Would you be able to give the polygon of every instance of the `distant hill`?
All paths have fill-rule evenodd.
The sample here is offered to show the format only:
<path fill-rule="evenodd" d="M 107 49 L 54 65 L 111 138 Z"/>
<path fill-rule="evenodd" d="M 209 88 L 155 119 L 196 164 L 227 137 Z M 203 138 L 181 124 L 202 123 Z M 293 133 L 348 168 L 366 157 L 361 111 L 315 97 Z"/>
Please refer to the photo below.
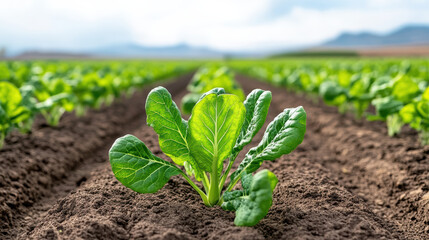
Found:
<path fill-rule="evenodd" d="M 412 25 L 408 26 L 405 26 L 395 31 L 385 35 L 377 34 L 366 32 L 354 34 L 352 33 L 344 33 L 340 35 L 336 38 L 332 40 L 326 42 L 321 45 L 321 47 L 378 47 L 382 46 L 405 45 L 422 45 L 429 44 L 429 26 L 419 25 Z"/>
<path fill-rule="evenodd" d="M 67 51 L 50 49 L 40 50 L 31 50 L 15 51 L 7 56 L 14 59 L 70 59 L 77 58 L 75 59 L 86 58 L 154 58 L 165 59 L 169 58 L 176 59 L 181 59 L 194 58 L 198 59 L 209 58 L 207 59 L 220 58 L 230 56 L 229 53 L 214 50 L 207 48 L 190 46 L 185 44 L 181 44 L 170 46 L 154 47 L 144 46 L 132 43 L 127 43 L 123 44 L 117 44 L 96 48 L 84 49 L 73 51 Z"/>
<path fill-rule="evenodd" d="M 175 45 L 171 46 L 155 47 L 149 47 L 131 43 L 125 44 L 119 44 L 86 51 L 88 53 L 92 55 L 98 56 L 113 57 L 123 57 L 130 58 L 134 57 L 138 58 L 142 57 L 147 58 L 220 58 L 224 56 L 224 53 L 209 49 L 210 48 L 194 47 L 184 44 Z"/>
<path fill-rule="evenodd" d="M 91 56 L 87 54 L 79 53 L 73 53 L 57 51 L 26 51 L 12 57 L 12 59 L 22 60 L 31 59 L 79 59 L 90 58 Z"/>

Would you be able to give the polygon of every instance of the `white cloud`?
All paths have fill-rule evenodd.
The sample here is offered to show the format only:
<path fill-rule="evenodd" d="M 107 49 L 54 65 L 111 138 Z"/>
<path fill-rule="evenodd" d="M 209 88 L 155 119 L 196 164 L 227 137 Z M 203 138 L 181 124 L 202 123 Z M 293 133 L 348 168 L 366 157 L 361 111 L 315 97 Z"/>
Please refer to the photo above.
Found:
<path fill-rule="evenodd" d="M 274 1 L 250 0 L 221 0 L 213 1 L 183 0 L 179 1 L 169 0 L 124 0 L 120 1 L 96 0 L 81 1 L 39 0 L 10 1 L 0 0 L 0 41 L 0 45 L 25 48 L 30 47 L 80 49 L 106 45 L 118 42 L 135 42 L 147 45 L 170 45 L 180 43 L 211 47 L 226 50 L 256 50 L 313 44 L 332 38 L 344 31 L 368 31 L 386 32 L 407 23 L 429 23 L 429 7 L 425 5 L 423 0 L 367 0 L 362 2 L 363 7 L 328 7 L 317 9 L 306 6 L 291 6 L 289 11 L 275 18 L 269 18 Z"/>

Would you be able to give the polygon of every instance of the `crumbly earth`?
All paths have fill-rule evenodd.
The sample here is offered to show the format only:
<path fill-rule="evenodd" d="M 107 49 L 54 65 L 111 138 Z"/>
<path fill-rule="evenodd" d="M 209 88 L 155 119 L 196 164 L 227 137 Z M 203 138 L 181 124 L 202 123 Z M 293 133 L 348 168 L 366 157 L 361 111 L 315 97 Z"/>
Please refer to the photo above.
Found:
<path fill-rule="evenodd" d="M 144 113 L 144 103 L 150 87 L 128 98 L 122 98 L 109 107 L 105 107 L 99 110 L 92 110 L 84 117 L 78 118 L 73 114 L 67 114 L 62 118 L 59 127 L 48 127 L 41 118 L 36 120 L 35 126 L 30 134 L 25 135 L 14 133 L 6 139 L 5 145 L 0 151 L 0 237 L 16 234 L 15 226 L 22 224 L 20 218 L 33 219 L 34 208 L 40 208 L 43 213 L 48 205 L 66 193 L 80 186 L 87 178 L 93 169 L 105 164 L 105 153 L 116 138 L 124 133 L 144 124 L 145 120 Z M 174 93 L 184 88 L 192 74 L 187 74 L 173 82 L 169 81 L 158 83 L 165 85 Z"/>
<path fill-rule="evenodd" d="M 398 138 L 388 138 L 383 124 L 354 120 L 349 116 L 341 116 L 334 109 L 312 101 L 284 89 L 239 76 L 238 79 L 246 93 L 255 88 L 271 90 L 274 94 L 267 122 L 271 120 L 286 107 L 304 106 L 308 116 L 307 130 L 304 142 L 292 153 L 272 162 L 266 162 L 260 167 L 272 170 L 280 180 L 275 190 L 273 206 L 267 216 L 256 227 L 237 227 L 233 225 L 234 213 L 224 211 L 218 207 L 210 208 L 205 207 L 195 192 L 181 177 L 174 177 L 156 194 L 138 194 L 122 186 L 114 177 L 108 163 L 107 152 L 115 136 L 130 133 L 136 135 L 158 156 L 168 159 L 159 149 L 156 135 L 152 129 L 144 124 L 143 101 L 145 95 L 124 104 L 124 113 L 138 107 L 140 111 L 119 125 L 116 132 L 108 134 L 94 143 L 95 147 L 82 150 L 73 146 L 92 138 L 99 139 L 91 129 L 82 130 L 86 137 L 77 138 L 78 134 L 71 135 L 72 146 L 66 149 L 56 146 L 63 144 L 60 140 L 50 141 L 58 151 L 49 151 L 32 141 L 24 147 L 29 151 L 48 151 L 47 157 L 65 159 L 57 163 L 53 160 L 42 164 L 32 155 L 28 156 L 29 161 L 39 162 L 36 166 L 49 168 L 45 172 L 28 174 L 14 165 L 8 165 L 0 171 L 0 190 L 8 194 L 17 189 L 14 197 L 0 195 L 0 203 L 5 202 L 8 225 L 2 228 L 3 238 L 34 239 L 426 239 L 429 234 L 429 168 L 429 147 L 420 147 L 415 133 L 407 128 Z M 9 152 L 7 147 L 0 154 L 1 163 L 25 161 L 19 158 L 25 152 L 23 148 Z M 186 77 L 179 80 L 169 88 L 178 104 L 185 91 Z M 37 186 L 41 193 L 19 190 L 26 189 L 13 184 L 11 178 L 24 185 L 21 176 Z M 97 126 L 101 120 L 89 114 L 86 124 L 83 119 L 72 119 L 75 125 Z M 261 139 L 265 126 L 252 142 L 239 156 L 238 160 Z M 40 184 L 36 179 L 48 175 L 48 185 Z M 46 130 L 41 131 L 59 131 L 52 139 L 60 139 L 62 129 Z M 8 170 L 21 171 L 18 178 L 9 175 Z M 7 140 L 13 147 L 15 135 Z M 117 104 L 104 111 L 116 111 Z M 56 168 L 63 169 L 64 175 L 58 175 Z M 75 157 L 67 155 L 73 150 L 77 152 Z M 25 198 L 32 199 L 28 204 L 20 200 Z M 20 137 L 20 142 L 26 142 L 28 137 Z M 110 122 L 113 117 L 106 114 L 105 118 Z M 114 123 L 107 128 L 115 128 Z"/>

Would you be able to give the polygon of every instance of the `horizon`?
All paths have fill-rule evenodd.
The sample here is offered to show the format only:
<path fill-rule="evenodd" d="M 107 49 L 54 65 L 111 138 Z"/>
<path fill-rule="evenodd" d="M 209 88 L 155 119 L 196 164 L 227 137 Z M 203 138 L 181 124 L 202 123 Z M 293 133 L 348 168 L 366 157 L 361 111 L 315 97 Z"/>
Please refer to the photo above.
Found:
<path fill-rule="evenodd" d="M 83 53 L 90 50 L 116 45 L 131 44 L 147 47 L 171 47 L 182 45 L 209 49 L 222 52 L 267 52 L 316 46 L 346 33 L 372 33 L 383 35 L 408 25 L 422 25 L 429 26 L 429 14 L 424 14 L 429 8 L 422 0 L 407 1 L 367 0 L 361 2 L 336 0 L 321 2 L 291 0 L 286 3 L 280 0 L 260 1 L 255 0 L 219 1 L 208 1 L 202 2 L 191 0 L 182 1 L 181 4 L 171 0 L 162 0 L 157 2 L 126 0 L 121 2 L 96 0 L 82 4 L 77 2 L 46 0 L 38 1 L 27 0 L 18 2 L 12 1 L 4 1 L 7 7 L 0 9 L 0 48 L 4 47 L 10 53 L 29 51 L 59 51 Z"/>

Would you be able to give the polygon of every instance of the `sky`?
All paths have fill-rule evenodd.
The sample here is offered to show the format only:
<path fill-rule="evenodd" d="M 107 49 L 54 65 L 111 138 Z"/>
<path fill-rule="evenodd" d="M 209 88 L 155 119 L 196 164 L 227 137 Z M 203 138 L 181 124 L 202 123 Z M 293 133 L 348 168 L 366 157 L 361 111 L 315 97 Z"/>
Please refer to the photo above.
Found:
<path fill-rule="evenodd" d="M 133 43 L 149 46 L 163 46 L 181 44 L 211 48 L 224 51 L 258 51 L 316 45 L 333 38 L 344 32 L 355 32 L 367 31 L 384 34 L 406 24 L 429 24 L 429 0 L 274 0 L 104 0 L 0 0 L 0 46 L 12 50 L 34 49 L 45 50 L 59 49 L 69 51 L 81 51 L 118 44 Z"/>

